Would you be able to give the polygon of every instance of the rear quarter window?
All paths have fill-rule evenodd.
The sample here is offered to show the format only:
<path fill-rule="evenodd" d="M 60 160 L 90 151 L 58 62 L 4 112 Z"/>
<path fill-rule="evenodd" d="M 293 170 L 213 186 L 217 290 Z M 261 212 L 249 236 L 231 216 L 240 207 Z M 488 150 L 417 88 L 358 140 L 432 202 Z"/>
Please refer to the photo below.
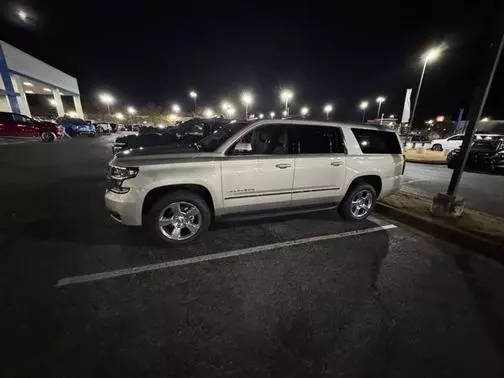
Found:
<path fill-rule="evenodd" d="M 398 139 L 395 133 L 391 132 L 375 130 L 352 128 L 352 131 L 358 142 L 362 152 L 365 154 L 401 154 L 402 152 Z"/>

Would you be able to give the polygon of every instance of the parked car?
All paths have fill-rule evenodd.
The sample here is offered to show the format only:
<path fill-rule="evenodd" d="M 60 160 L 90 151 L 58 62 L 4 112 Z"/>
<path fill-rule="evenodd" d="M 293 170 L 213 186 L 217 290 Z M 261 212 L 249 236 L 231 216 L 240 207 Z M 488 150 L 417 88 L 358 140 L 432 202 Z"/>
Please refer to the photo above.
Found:
<path fill-rule="evenodd" d="M 112 133 L 112 128 L 110 124 L 105 122 L 100 122 L 102 123 L 97 123 L 95 124 L 95 128 L 97 133 Z"/>
<path fill-rule="evenodd" d="M 431 145 L 432 143 L 432 150 L 436 151 L 451 150 L 458 148 L 462 145 L 464 134 L 457 134 L 450 137 L 443 139 L 436 139 L 432 140 Z"/>
<path fill-rule="evenodd" d="M 499 139 L 493 139 L 485 140 L 487 139 L 476 140 L 472 145 L 470 149 L 466 166 L 467 169 L 471 169 L 494 172 L 499 169 L 504 169 L 504 140 L 502 137 Z M 454 169 L 461 164 L 460 149 L 454 149 L 447 156 L 447 164 L 449 168 Z"/>
<path fill-rule="evenodd" d="M 217 118 L 213 119 L 206 119 L 194 118 L 175 126 L 169 127 L 161 132 L 159 128 L 150 128 L 148 133 L 145 129 L 140 135 L 129 135 L 117 138 L 112 148 L 114 154 L 122 150 L 143 147 L 148 147 L 181 143 L 185 144 L 189 144 L 197 142 L 208 135 L 214 132 L 222 126 L 230 122 L 229 120 Z"/>
<path fill-rule="evenodd" d="M 462 145 L 464 134 L 457 134 L 445 139 L 436 139 L 432 140 L 432 150 L 436 151 L 451 150 L 462 147 Z M 491 134 L 475 133 L 473 140 L 488 140 L 501 139 L 502 135 L 495 134 Z"/>
<path fill-rule="evenodd" d="M 178 244 L 193 240 L 206 231 L 211 222 L 223 218 L 233 218 L 246 216 L 283 215 L 301 212 L 338 208 L 344 218 L 353 221 L 361 221 L 369 215 L 378 199 L 399 190 L 404 171 L 405 161 L 397 133 L 373 126 L 307 121 L 283 120 L 258 121 L 229 123 L 192 145 L 172 145 L 120 151 L 109 163 L 105 199 L 106 207 L 113 218 L 125 225 L 145 225 L 167 243 Z"/>
<path fill-rule="evenodd" d="M 59 125 L 53 122 L 37 121 L 29 117 L 16 113 L 4 112 L 0 112 L 0 136 L 7 137 L 34 138 L 39 138 L 44 142 L 54 142 L 59 137 L 63 136 L 63 128 Z"/>
<path fill-rule="evenodd" d="M 59 123 L 64 127 L 67 134 L 71 136 L 83 135 L 94 136 L 96 135 L 96 130 L 94 125 L 90 122 L 88 122 L 82 119 L 76 118 L 70 118 L 64 117 L 58 119 Z"/>

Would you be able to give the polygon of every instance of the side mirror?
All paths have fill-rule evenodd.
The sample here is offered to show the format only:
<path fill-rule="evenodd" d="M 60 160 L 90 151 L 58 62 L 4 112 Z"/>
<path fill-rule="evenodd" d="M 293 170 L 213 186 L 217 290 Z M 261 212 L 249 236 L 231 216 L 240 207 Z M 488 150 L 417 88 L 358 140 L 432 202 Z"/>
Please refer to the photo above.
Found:
<path fill-rule="evenodd" d="M 249 143 L 244 143 L 240 142 L 235 145 L 234 152 L 239 153 L 245 153 L 252 152 L 252 145 Z"/>

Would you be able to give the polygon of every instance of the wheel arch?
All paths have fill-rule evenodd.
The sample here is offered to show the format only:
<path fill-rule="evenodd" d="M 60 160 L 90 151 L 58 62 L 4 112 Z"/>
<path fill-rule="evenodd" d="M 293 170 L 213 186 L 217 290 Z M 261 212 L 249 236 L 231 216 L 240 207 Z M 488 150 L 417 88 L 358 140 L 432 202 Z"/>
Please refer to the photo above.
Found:
<path fill-rule="evenodd" d="M 345 197 L 347 196 L 350 191 L 358 185 L 364 183 L 366 183 L 372 186 L 375 190 L 377 199 L 380 195 L 382 188 L 382 180 L 380 176 L 375 174 L 370 173 L 355 177 L 349 185 L 346 191 L 346 193 Z"/>
<path fill-rule="evenodd" d="M 213 218 L 215 211 L 215 207 L 214 200 L 212 196 L 210 191 L 205 186 L 198 184 L 174 184 L 172 185 L 166 185 L 154 188 L 149 191 L 144 198 L 142 205 L 142 216 L 148 213 L 155 203 L 162 197 L 170 192 L 177 190 L 186 190 L 200 195 L 204 199 L 208 206 L 210 210 Z"/>

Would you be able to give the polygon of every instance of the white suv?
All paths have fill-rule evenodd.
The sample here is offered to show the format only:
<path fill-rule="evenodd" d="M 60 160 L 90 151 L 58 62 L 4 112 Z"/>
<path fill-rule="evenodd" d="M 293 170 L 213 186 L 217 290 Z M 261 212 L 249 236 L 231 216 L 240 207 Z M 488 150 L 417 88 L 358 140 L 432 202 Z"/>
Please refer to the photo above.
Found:
<path fill-rule="evenodd" d="M 126 225 L 146 225 L 166 242 L 177 244 L 193 240 L 206 230 L 213 220 L 223 218 L 282 215 L 301 212 L 337 208 L 345 219 L 357 221 L 365 219 L 374 207 L 377 198 L 388 195 L 398 190 L 401 183 L 405 161 L 397 134 L 378 127 L 325 122 L 286 120 L 229 123 L 192 146 L 165 146 L 123 151 L 117 154 L 109 164 L 105 197 L 106 206 L 112 218 Z"/>

